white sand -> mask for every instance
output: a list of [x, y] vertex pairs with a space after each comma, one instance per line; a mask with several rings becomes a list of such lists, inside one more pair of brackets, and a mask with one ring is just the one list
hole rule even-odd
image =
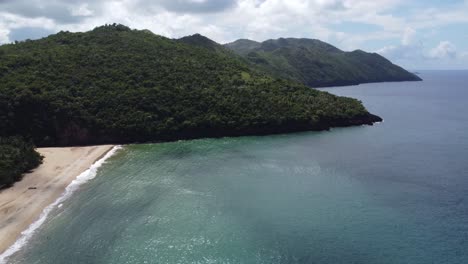
[[[43, 164], [32, 172], [25, 175], [21, 181], [16, 183], [13, 187], [0, 191], [0, 254], [10, 247], [19, 237], [22, 231], [28, 228], [40, 215], [45, 208], [59, 198], [69, 184], [79, 175], [86, 170], [97, 160], [114, 147], [110, 145], [104, 145], [102, 146], [80, 147], [54, 148], [39, 148], [38, 151], [44, 158]], [[28, 189], [35, 186], [38, 189]]]

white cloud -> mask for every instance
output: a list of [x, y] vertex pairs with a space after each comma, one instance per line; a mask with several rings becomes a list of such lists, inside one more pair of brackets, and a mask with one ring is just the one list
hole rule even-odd
[[[368, 40], [391, 38], [400, 33], [406, 22], [404, 18], [392, 16], [390, 11], [402, 4], [403, 0], [245, 0], [159, 0], [155, 1], [143, 0], [113, 0], [109, 1], [99, 0], [94, 1], [84, 0], [79, 0], [74, 3], [68, 0], [56, 0], [48, 2], [46, 10], [35, 0], [28, 3], [24, 0], [7, 0], [10, 14], [16, 15], [28, 19], [27, 15], [51, 19], [56, 29], [87, 30], [104, 23], [120, 22], [136, 28], [147, 28], [161, 34], [166, 33], [170, 37], [179, 36], [186, 33], [202, 32], [212, 32], [212, 37], [221, 42], [243, 37], [255, 38], [257, 40], [288, 36], [319, 38], [326, 41], [335, 40], [350, 48], [358, 48], [361, 43]], [[384, 31], [377, 31], [361, 36], [341, 31], [331, 30], [330, 25], [349, 21], [380, 26]], [[60, 20], [54, 19], [64, 12], [57, 12], [65, 7], [78, 21], [67, 21], [62, 16]], [[48, 9], [56, 11], [49, 17], [45, 14]], [[180, 21], [190, 22], [181, 27], [177, 25]], [[25, 12], [25, 6], [30, 6], [31, 11]], [[227, 33], [220, 34], [220, 30]]]
[[93, 15], [94, 12], [91, 10], [90, 9], [88, 4], [86, 3], [85, 3], [75, 7], [70, 7], [71, 14], [74, 16], [89, 16]]
[[451, 42], [447, 41], [441, 41], [435, 48], [431, 49], [429, 53], [429, 57], [435, 59], [445, 59], [449, 58], [454, 59], [457, 55], [456, 48]]
[[345, 1], [337, 0], [315, 0], [316, 3], [321, 7], [327, 9], [345, 9]]
[[404, 32], [403, 34], [402, 41], [402, 45], [410, 45], [414, 44], [416, 37], [416, 31], [413, 29], [409, 27], [407, 27]]
[[[9, 42], [10, 31], [23, 27], [42, 27], [55, 32], [60, 30], [85, 31], [106, 23], [121, 23], [137, 29], [149, 29], [155, 33], [170, 37], [180, 37], [198, 32], [222, 43], [232, 41], [239, 38], [248, 38], [261, 41], [269, 38], [288, 37], [298, 37], [315, 38], [330, 42], [345, 50], [364, 49], [372, 49], [391, 58], [433, 58], [450, 57], [452, 53], [450, 45], [446, 44], [429, 49], [422, 44], [428, 39], [439, 42], [436, 32], [430, 36], [426, 32], [439, 30], [441, 26], [457, 23], [468, 23], [468, 3], [448, 4], [444, 7], [430, 8], [431, 4], [422, 2], [415, 9], [412, 1], [396, 0], [94, 0], [51, 0], [46, 2], [38, 0], [0, 0], [0, 43]], [[363, 33], [357, 33], [350, 30], [349, 23], [369, 25], [370, 31]], [[404, 16], [393, 12], [407, 8]]]
[[0, 11], [0, 25], [5, 28], [7, 29], [11, 29], [23, 27], [41, 27], [49, 29], [54, 27], [55, 23], [51, 19], [43, 17], [33, 18], [29, 18], [14, 14], [6, 13], [1, 13]]
[[387, 46], [377, 51], [380, 54], [388, 58], [394, 62], [407, 68], [418, 69], [468, 69], [468, 52], [457, 52], [457, 49], [455, 45], [448, 41], [440, 41], [439, 44], [432, 48], [428, 48], [421, 44], [420, 42], [414, 45], [401, 45]]
[[419, 29], [428, 28], [434, 28], [452, 24], [461, 23], [468, 23], [468, 16], [466, 15], [468, 11], [468, 6], [461, 6], [450, 9], [445, 9], [430, 8], [422, 10], [416, 11], [415, 12], [410, 19], [410, 21], [414, 27]]
[[378, 53], [392, 60], [413, 59], [418, 59], [424, 57], [423, 50], [423, 46], [419, 40], [418, 42], [417, 35], [417, 31], [412, 28], [408, 27], [407, 26], [401, 35], [401, 45], [392, 45], [386, 46], [376, 51]]
[[406, 60], [415, 59], [413, 60], [418, 60], [424, 58], [425, 56], [423, 52], [422, 47], [418, 45], [389, 45], [391, 46], [386, 46], [376, 51], [376, 52], [389, 59], [393, 61]]
[[0, 43], [5, 43], [10, 42], [8, 35], [9, 35], [10, 31], [10, 30], [0, 24]]

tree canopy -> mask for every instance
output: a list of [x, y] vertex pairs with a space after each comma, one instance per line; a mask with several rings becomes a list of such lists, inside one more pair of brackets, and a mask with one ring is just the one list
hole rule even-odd
[[388, 60], [376, 53], [369, 53], [359, 50], [349, 52], [345, 52], [327, 43], [315, 39], [293, 38], [280, 38], [259, 42], [243, 39], [227, 44], [225, 46], [243, 57], [251, 64], [264, 71], [276, 76], [293, 80], [300, 82], [311, 87], [321, 87], [347, 85], [353, 85], [362, 83], [392, 81], [416, 81], [421, 80], [419, 77], [392, 63]]
[[121, 25], [106, 25], [84, 33], [61, 32], [42, 39], [0, 46], [0, 136], [20, 135], [32, 138], [37, 145], [44, 146], [155, 141], [198, 137], [272, 133], [303, 130], [325, 129], [334, 126], [373, 122], [378, 119], [370, 115], [358, 100], [336, 96], [306, 87], [296, 82], [281, 79], [255, 70], [238, 57], [205, 49], [156, 35], [146, 30], [133, 30]]
[[[0, 135], [4, 160], [0, 168], [3, 174], [1, 184], [10, 184], [19, 174], [38, 164], [41, 158], [33, 150], [33, 143], [39, 146], [64, 146], [73, 145], [159, 141], [205, 137], [253, 135], [309, 130], [321, 130], [336, 126], [371, 124], [382, 119], [369, 113], [358, 100], [339, 96], [309, 88], [298, 82], [280, 78], [252, 67], [242, 58], [199, 35], [179, 41], [156, 35], [147, 30], [132, 30], [126, 26], [113, 24], [98, 27], [91, 31], [82, 33], [61, 32], [39, 40], [21, 42], [0, 46]], [[24, 140], [17, 136], [33, 140]]]
[[34, 146], [31, 141], [27, 141], [20, 137], [0, 137], [0, 189], [10, 186], [21, 178], [23, 173], [32, 169], [39, 165], [42, 161], [42, 157], [34, 150]]

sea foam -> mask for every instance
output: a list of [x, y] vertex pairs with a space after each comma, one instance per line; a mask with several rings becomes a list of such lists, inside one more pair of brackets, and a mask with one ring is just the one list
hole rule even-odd
[[65, 190], [60, 197], [51, 204], [46, 207], [42, 212], [38, 219], [34, 222], [25, 230], [21, 234], [18, 240], [9, 248], [5, 252], [0, 255], [0, 264], [6, 264], [8, 258], [18, 251], [27, 244], [35, 232], [45, 221], [52, 210], [57, 207], [61, 207], [62, 203], [66, 200], [83, 184], [96, 177], [97, 171], [105, 162], [109, 158], [118, 150], [122, 148], [121, 146], [114, 146], [111, 150], [106, 153], [102, 158], [98, 160], [90, 166], [90, 168], [83, 172], [79, 175], [67, 186]]

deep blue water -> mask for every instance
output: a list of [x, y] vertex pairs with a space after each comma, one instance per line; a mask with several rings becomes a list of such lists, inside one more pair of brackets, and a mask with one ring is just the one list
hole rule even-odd
[[126, 146], [103, 166], [95, 179], [86, 184], [60, 208], [56, 209], [27, 245], [10, 259], [11, 263], [323, 263], [337, 264], [415, 263], [460, 264], [468, 261], [468, 71], [422, 71], [423, 82], [384, 83], [324, 89], [329, 92], [361, 99], [371, 112], [384, 118], [384, 122], [373, 126], [334, 129], [329, 132], [311, 132], [272, 136], [196, 140], [159, 144]]

